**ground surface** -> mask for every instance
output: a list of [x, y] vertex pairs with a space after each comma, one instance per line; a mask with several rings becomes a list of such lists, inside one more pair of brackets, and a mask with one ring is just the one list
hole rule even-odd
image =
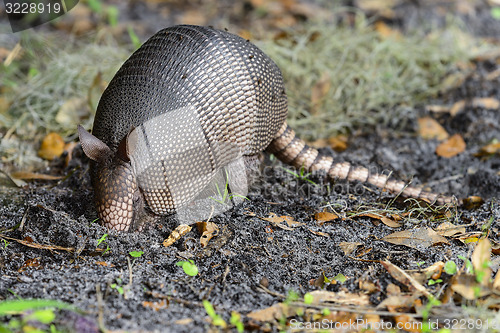
[[[381, 238], [398, 231], [438, 227], [440, 214], [426, 210], [419, 218], [405, 217], [398, 228], [390, 227], [371, 217], [351, 215], [390, 207], [392, 213], [409, 211], [408, 204], [374, 188], [340, 182], [329, 192], [321, 174], [308, 177], [316, 184], [284, 172], [279, 162], [267, 160], [266, 175], [241, 205], [211, 219], [219, 228], [219, 234], [203, 248], [199, 245], [200, 234], [195, 228], [170, 247], [163, 247], [162, 243], [176, 225], [175, 219], [166, 218], [159, 227], [132, 234], [110, 232], [104, 243], [98, 244], [98, 240], [109, 231], [93, 221], [97, 217], [93, 207], [87, 160], [78, 147], [69, 166], [63, 167], [63, 160], [52, 162], [51, 174], [68, 175], [65, 179], [55, 182], [33, 182], [23, 188], [4, 188], [0, 210], [0, 237], [8, 244], [0, 250], [0, 299], [28, 298], [57, 299], [74, 305], [85, 313], [61, 312], [59, 325], [67, 319], [69, 331], [97, 330], [99, 320], [109, 330], [180, 331], [201, 332], [213, 327], [201, 302], [206, 298], [228, 324], [232, 310], [242, 314], [246, 329], [277, 330], [285, 323], [278, 318], [259, 321], [245, 315], [284, 301], [291, 289], [301, 296], [308, 292], [321, 289], [316, 280], [323, 275], [331, 279], [341, 273], [347, 278], [346, 283], [328, 283], [323, 287], [330, 292], [370, 295], [368, 304], [374, 307], [388, 297], [388, 284], [398, 284], [378, 261], [386, 260], [405, 270], [418, 269], [418, 263], [425, 262], [425, 266], [448, 259], [463, 264], [459, 256], [470, 258], [473, 246], [453, 238], [421, 248], [390, 244]], [[481, 232], [483, 226], [492, 219], [489, 236], [490, 241], [498, 241], [500, 177], [500, 158], [499, 153], [484, 157], [473, 156], [485, 145], [500, 136], [499, 110], [468, 104], [456, 115], [430, 113], [423, 108], [417, 112], [421, 116], [430, 115], [439, 121], [449, 134], [460, 133], [467, 144], [465, 152], [449, 159], [435, 154], [439, 141], [422, 139], [414, 122], [403, 131], [395, 132], [388, 128], [378, 128], [370, 134], [359, 131], [350, 136], [347, 150], [339, 154], [325, 148], [324, 153], [337, 155], [338, 159], [381, 170], [393, 170], [394, 177], [409, 181], [411, 174], [415, 176], [414, 182], [424, 184], [435, 191], [463, 198], [473, 195], [482, 197], [485, 202], [476, 209], [449, 208], [449, 221], [457, 225], [466, 225], [466, 233]], [[500, 99], [500, 78], [486, 79], [487, 75], [499, 69], [498, 58], [478, 60], [476, 70], [458, 87], [428, 104], [447, 104], [484, 96]], [[190, 278], [176, 263], [191, 258], [199, 269], [199, 275]], [[459, 301], [448, 303], [448, 311], [435, 317], [464, 317]], [[272, 214], [287, 216], [300, 223], [291, 227], [284, 222], [278, 224], [265, 220]], [[440, 295], [451, 278], [443, 273], [443, 283], [427, 287], [432, 294]], [[340, 217], [327, 222], [317, 221], [315, 214], [323, 211], [335, 213]], [[347, 256], [339, 246], [342, 242], [359, 243], [355, 252]], [[377, 286], [369, 292], [361, 286], [365, 281]], [[129, 251], [144, 251], [140, 258], [131, 258]], [[380, 315], [384, 320], [394, 321], [393, 315]], [[305, 317], [289, 315], [288, 319]]]

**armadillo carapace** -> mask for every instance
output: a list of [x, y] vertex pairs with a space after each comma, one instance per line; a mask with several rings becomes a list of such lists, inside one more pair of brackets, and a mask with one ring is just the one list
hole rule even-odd
[[370, 174], [365, 167], [353, 167], [347, 163], [335, 163], [332, 157], [319, 155], [317, 150], [306, 145], [286, 124], [287, 100], [281, 71], [273, 61], [252, 43], [233, 34], [207, 27], [180, 25], [161, 30], [144, 43], [123, 65], [111, 81], [100, 99], [91, 134], [79, 127], [80, 142], [85, 153], [92, 161], [91, 174], [98, 214], [106, 227], [124, 231], [138, 230], [148, 221], [173, 212], [192, 201], [218, 171], [240, 157], [251, 157], [265, 150], [274, 154], [285, 163], [312, 171], [323, 170], [331, 177], [366, 182], [409, 197], [425, 198], [431, 201], [448, 202], [452, 199], [427, 192], [380, 174]]

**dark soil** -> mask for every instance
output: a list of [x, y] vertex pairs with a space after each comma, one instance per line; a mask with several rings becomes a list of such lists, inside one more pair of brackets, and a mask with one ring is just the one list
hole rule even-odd
[[[332, 208], [341, 213], [361, 211], [360, 206], [383, 207], [395, 197], [363, 184], [341, 182], [334, 185], [329, 194], [322, 174], [309, 177], [316, 185], [285, 172], [277, 162], [267, 161], [266, 176], [252, 191], [243, 203], [211, 219], [221, 230], [203, 249], [199, 244], [200, 233], [195, 228], [167, 249], [161, 244], [176, 225], [175, 219], [167, 216], [160, 226], [138, 233], [110, 232], [105, 242], [98, 246], [97, 242], [108, 231], [97, 223], [92, 223], [97, 217], [92, 202], [93, 198], [88, 169], [88, 159], [83, 157], [81, 149], [76, 149], [69, 167], [62, 168], [63, 161], [55, 161], [50, 172], [69, 176], [58, 183], [35, 182], [23, 189], [4, 189], [0, 211], [0, 231], [8, 245], [0, 249], [0, 299], [29, 298], [56, 299], [70, 303], [83, 310], [87, 319], [71, 312], [64, 312], [63, 317], [69, 330], [97, 329], [98, 316], [102, 313], [104, 326], [112, 330], [178, 331], [203, 332], [211, 326], [201, 300], [208, 299], [228, 323], [231, 310], [243, 314], [268, 307], [283, 300], [291, 289], [301, 294], [318, 288], [311, 283], [323, 273], [330, 278], [340, 273], [349, 278], [345, 284], [328, 285], [327, 289], [359, 291], [359, 280], [371, 280], [383, 286], [395, 282], [377, 260], [388, 260], [403, 269], [416, 269], [419, 262], [433, 263], [439, 261], [454, 260], [459, 263], [458, 255], [469, 257], [471, 248], [456, 240], [420, 250], [390, 244], [380, 239], [395, 231], [416, 228], [413, 223], [407, 222], [399, 229], [391, 228], [368, 217], [335, 220], [320, 225], [314, 218], [314, 213]], [[465, 152], [449, 159], [438, 157], [435, 152], [438, 142], [425, 140], [416, 135], [416, 124], [403, 133], [394, 133], [390, 128], [379, 128], [372, 134], [361, 133], [351, 136], [348, 149], [336, 157], [380, 171], [392, 169], [394, 177], [408, 181], [414, 176], [413, 182], [428, 185], [435, 191], [462, 198], [473, 195], [482, 197], [485, 202], [476, 209], [457, 208], [454, 224], [470, 224], [466, 231], [477, 231], [493, 216], [494, 222], [490, 239], [500, 241], [498, 235], [500, 179], [500, 156], [474, 157], [481, 147], [500, 136], [499, 110], [467, 107], [454, 117], [446, 113], [438, 119], [450, 134], [461, 133], [468, 147]], [[465, 81], [463, 86], [433, 102], [447, 103], [486, 95], [500, 99], [499, 80], [487, 80], [483, 77], [499, 67], [488, 62], [478, 63], [477, 72]], [[281, 229], [259, 218], [268, 217], [270, 213], [289, 216], [305, 224], [290, 230]], [[357, 260], [344, 254], [338, 246], [339, 242], [359, 242], [371, 250]], [[192, 258], [199, 270], [199, 276], [189, 277], [176, 262]], [[369, 299], [376, 305], [387, 296], [382, 292], [374, 292]], [[426, 218], [420, 220], [420, 226], [436, 227], [440, 222]], [[141, 258], [131, 258], [129, 251], [145, 251]], [[68, 249], [42, 249], [34, 247], [40, 244]], [[397, 199], [393, 205], [400, 208], [409, 204]], [[113, 284], [124, 287], [126, 292], [122, 295]], [[242, 318], [248, 329], [253, 327], [250, 320]], [[323, 150], [324, 154], [335, 154], [329, 150]], [[189, 322], [176, 322], [191, 317]], [[267, 286], [268, 293], [260, 284]]]

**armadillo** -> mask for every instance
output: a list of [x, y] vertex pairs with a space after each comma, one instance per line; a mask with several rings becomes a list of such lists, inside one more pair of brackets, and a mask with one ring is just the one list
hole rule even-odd
[[98, 215], [105, 227], [122, 231], [135, 231], [161, 216], [170, 214], [189, 202], [217, 170], [241, 155], [251, 157], [265, 151], [274, 154], [284, 163], [310, 171], [324, 170], [331, 179], [359, 180], [408, 197], [422, 198], [432, 202], [446, 203], [453, 202], [452, 198], [438, 195], [376, 173], [372, 175], [366, 168], [352, 165], [346, 162], [336, 163], [332, 157], [319, 154], [317, 150], [305, 144], [287, 124], [287, 100], [281, 71], [275, 63], [255, 45], [244, 39], [228, 32], [200, 26], [180, 25], [160, 30], [127, 59], [104, 91], [98, 105], [91, 135], [79, 125], [78, 130], [83, 151], [91, 160], [91, 175]]

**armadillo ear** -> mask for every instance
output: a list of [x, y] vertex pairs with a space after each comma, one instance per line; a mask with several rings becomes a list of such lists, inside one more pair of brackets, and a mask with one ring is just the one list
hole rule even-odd
[[121, 141], [119, 144], [117, 151], [117, 156], [121, 159], [126, 162], [129, 162], [130, 160], [129, 155], [128, 157], [127, 145], [128, 137], [130, 133], [130, 131]]
[[78, 130], [80, 142], [83, 150], [86, 156], [95, 161], [98, 161], [105, 157], [110, 155], [111, 151], [109, 147], [99, 139], [85, 130], [81, 125], [78, 125]]

